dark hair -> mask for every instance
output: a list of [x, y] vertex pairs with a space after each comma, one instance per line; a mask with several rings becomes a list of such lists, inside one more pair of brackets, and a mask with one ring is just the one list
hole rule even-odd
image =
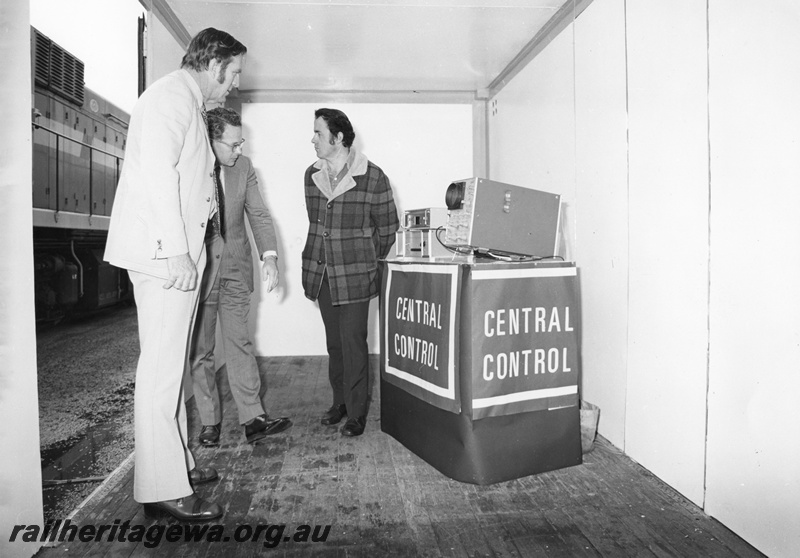
[[341, 110], [326, 108], [321, 108], [315, 111], [315, 118], [322, 118], [326, 123], [333, 139], [341, 132], [343, 135], [343, 147], [350, 148], [356, 136], [351, 123], [346, 115]]
[[212, 28], [206, 28], [198, 33], [191, 41], [181, 63], [181, 68], [187, 68], [197, 71], [207, 70], [210, 62], [213, 58], [221, 62], [223, 70], [227, 67], [233, 57], [247, 52], [247, 48], [240, 42], [226, 32]]
[[224, 134], [227, 126], [242, 127], [241, 118], [238, 112], [232, 109], [223, 107], [217, 107], [207, 112], [207, 116], [209, 137], [212, 140], [220, 140]]

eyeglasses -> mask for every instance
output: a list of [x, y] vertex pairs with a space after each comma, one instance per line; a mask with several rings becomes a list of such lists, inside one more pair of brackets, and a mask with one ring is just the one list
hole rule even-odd
[[235, 151], [237, 149], [241, 150], [242, 149], [242, 145], [246, 142], [244, 138], [242, 140], [236, 143], [231, 144], [220, 140], [213, 140], [219, 143], [223, 144], [227, 146], [231, 149]]

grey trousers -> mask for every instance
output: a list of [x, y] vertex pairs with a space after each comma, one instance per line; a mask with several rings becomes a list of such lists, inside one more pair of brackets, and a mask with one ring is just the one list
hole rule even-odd
[[215, 351], [217, 318], [219, 318], [228, 378], [233, 398], [238, 408], [239, 423], [243, 424], [260, 415], [265, 414], [267, 385], [261, 381], [248, 326], [251, 293], [235, 263], [224, 258], [215, 277], [203, 278], [215, 282], [208, 297], [200, 302], [192, 343], [190, 361], [194, 395], [203, 425], [213, 425], [221, 422], [222, 415], [216, 375]]

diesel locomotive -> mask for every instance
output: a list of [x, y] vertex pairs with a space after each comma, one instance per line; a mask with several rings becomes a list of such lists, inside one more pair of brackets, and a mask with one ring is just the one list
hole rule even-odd
[[126, 272], [103, 262], [103, 256], [113, 201], [123, 161], [129, 118], [128, 114], [84, 85], [84, 63], [33, 27], [31, 27], [33, 176], [33, 230], [36, 321], [57, 321], [71, 314], [94, 310], [132, 300], [132, 289]]

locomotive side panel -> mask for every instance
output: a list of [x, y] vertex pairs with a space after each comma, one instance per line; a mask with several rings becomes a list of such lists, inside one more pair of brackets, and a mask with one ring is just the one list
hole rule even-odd
[[[47, 130], [34, 126], [33, 131], [33, 207], [50, 210], [56, 210], [58, 206], [55, 188], [56, 180], [56, 163], [54, 155], [56, 147], [56, 137]], [[34, 122], [49, 117], [50, 107], [50, 98], [44, 92], [36, 90], [34, 94]]]
[[108, 224], [125, 148], [129, 115], [83, 85], [83, 63], [32, 27], [33, 105], [32, 109], [34, 245], [36, 306], [37, 320], [57, 320], [70, 313], [97, 309], [132, 299], [132, 289], [126, 272], [103, 261]]

